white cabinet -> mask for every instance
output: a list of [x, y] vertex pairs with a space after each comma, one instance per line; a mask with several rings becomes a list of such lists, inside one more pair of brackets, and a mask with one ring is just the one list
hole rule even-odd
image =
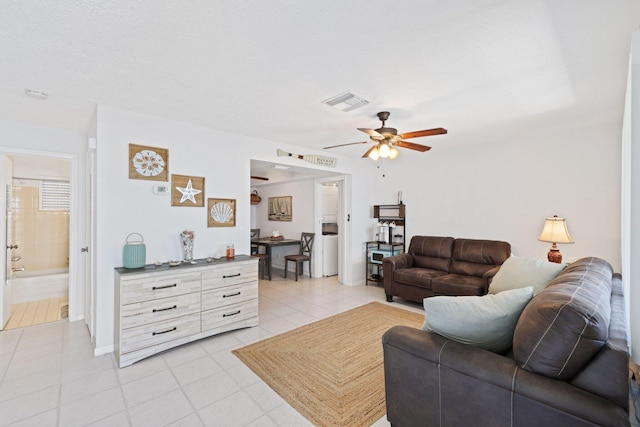
[[117, 268], [115, 276], [116, 293], [115, 354], [121, 368], [154, 354], [199, 339], [231, 330], [258, 325], [258, 259], [239, 254], [234, 260], [216, 260], [209, 264], [200, 259], [196, 265], [185, 264], [178, 267], [156, 267], [152, 265], [133, 270]]
[[323, 222], [337, 222], [338, 213], [339, 207], [339, 191], [338, 187], [333, 186], [329, 185], [323, 185], [321, 192], [321, 204], [322, 214], [321, 212]]

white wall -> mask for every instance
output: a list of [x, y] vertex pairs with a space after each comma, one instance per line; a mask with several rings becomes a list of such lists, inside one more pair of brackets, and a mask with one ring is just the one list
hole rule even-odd
[[[67, 160], [63, 160], [55, 158], [48, 158], [28, 156], [13, 156], [12, 160], [14, 176], [20, 177], [37, 179], [43, 177], [61, 179], [70, 179], [70, 162]], [[37, 182], [32, 184], [37, 187]]]
[[[234, 242], [237, 254], [250, 252], [249, 232], [252, 227], [250, 197], [250, 159], [274, 161], [299, 165], [300, 159], [276, 157], [276, 147], [297, 153], [300, 148], [213, 130], [165, 119], [99, 105], [97, 116], [97, 215], [97, 288], [96, 345], [98, 353], [109, 351], [113, 347], [114, 303], [114, 268], [122, 265], [122, 250], [128, 233], [137, 232], [144, 236], [148, 263], [181, 258], [178, 237], [181, 230], [195, 230], [194, 257], [201, 258], [221, 253], [228, 242]], [[207, 207], [171, 207], [169, 196], [154, 196], [152, 189], [156, 181], [132, 180], [128, 179], [128, 145], [131, 143], [169, 149], [169, 170], [171, 174], [191, 175], [205, 178], [205, 196], [236, 199], [236, 227], [224, 228], [207, 228]], [[372, 168], [355, 159], [339, 157], [336, 175], [342, 170], [354, 174], [354, 188], [359, 194], [354, 199], [355, 210], [349, 211], [355, 224], [363, 223], [369, 195], [363, 189], [370, 185]], [[304, 219], [307, 207], [296, 203], [305, 197], [292, 188], [290, 193], [294, 198], [294, 217]], [[352, 253], [364, 261], [364, 256], [360, 250], [364, 232], [355, 232]], [[285, 236], [300, 233], [300, 228], [291, 229], [279, 222], [278, 227]], [[260, 206], [265, 206], [268, 195], [260, 190], [263, 201]], [[353, 282], [364, 278], [354, 277], [346, 281]], [[353, 270], [357, 275], [364, 267]], [[309, 191], [312, 202], [313, 191]]]
[[443, 235], [458, 237], [503, 240], [511, 243], [513, 253], [520, 256], [545, 258], [551, 244], [537, 240], [546, 217], [556, 215], [565, 217], [575, 244], [558, 244], [565, 260], [572, 257], [597, 256], [609, 261], [616, 271], [620, 271], [620, 189], [621, 125], [617, 124], [569, 130], [561, 132], [526, 135], [501, 143], [455, 149], [437, 148], [423, 154], [403, 156], [386, 165], [386, 179], [378, 174], [376, 180], [380, 194], [377, 203], [397, 203], [397, 191], [402, 190], [407, 216], [406, 238], [416, 235]]
[[634, 362], [640, 364], [640, 300], [640, 265], [638, 261], [640, 250], [640, 199], [638, 195], [640, 191], [640, 171], [638, 167], [640, 163], [640, 30], [633, 33], [625, 110], [625, 115], [623, 131], [623, 144], [624, 149], [622, 163], [623, 172], [622, 181], [623, 185], [622, 198], [622, 273], [627, 297], [627, 316], [630, 327], [631, 355]]
[[[85, 155], [87, 138], [86, 134], [58, 129], [31, 125], [10, 121], [0, 120], [0, 153], [9, 154], [47, 156], [71, 161], [71, 169], [70, 178], [72, 185], [72, 200], [70, 224], [70, 281], [69, 285], [70, 293], [70, 305], [69, 320], [80, 320], [85, 314], [84, 257], [80, 252], [80, 248], [85, 245], [85, 233], [84, 229], [85, 217]], [[1, 212], [2, 220], [4, 221], [5, 212]]]

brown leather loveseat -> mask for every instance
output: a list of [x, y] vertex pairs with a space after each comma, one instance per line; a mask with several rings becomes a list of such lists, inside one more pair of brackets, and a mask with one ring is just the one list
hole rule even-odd
[[501, 241], [466, 239], [455, 239], [451, 237], [413, 236], [407, 253], [383, 259], [383, 279], [387, 301], [391, 302], [394, 296], [422, 303], [423, 298], [439, 295], [459, 296], [468, 295], [483, 295], [487, 293], [491, 278], [496, 274], [502, 264], [511, 254], [511, 245], [507, 242]]
[[515, 326], [511, 350], [499, 354], [446, 338], [433, 332], [398, 325], [388, 330], [383, 337], [387, 419], [394, 427], [413, 426], [543, 426], [547, 427], [608, 426], [629, 426], [628, 405], [629, 401], [627, 325], [622, 279], [605, 260], [592, 257], [581, 259], [569, 265], [525, 306]]

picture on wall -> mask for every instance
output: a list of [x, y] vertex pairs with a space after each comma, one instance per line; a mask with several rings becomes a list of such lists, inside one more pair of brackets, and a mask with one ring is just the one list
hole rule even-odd
[[129, 178], [134, 179], [164, 181], [168, 181], [169, 173], [169, 153], [168, 149], [133, 144], [129, 144]]
[[292, 196], [284, 196], [280, 197], [268, 197], [268, 220], [273, 221], [292, 221]]
[[179, 175], [172, 175], [171, 196], [171, 205], [174, 206], [200, 207], [204, 207], [205, 177], [199, 177]]
[[208, 216], [207, 227], [235, 227], [236, 223], [236, 199], [229, 199], [209, 198], [207, 206], [208, 210]]

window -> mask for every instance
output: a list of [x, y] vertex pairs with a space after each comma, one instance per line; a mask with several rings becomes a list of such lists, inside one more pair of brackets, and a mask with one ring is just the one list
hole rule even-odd
[[70, 181], [52, 180], [43, 179], [40, 183], [40, 210], [68, 211], [70, 208]]

